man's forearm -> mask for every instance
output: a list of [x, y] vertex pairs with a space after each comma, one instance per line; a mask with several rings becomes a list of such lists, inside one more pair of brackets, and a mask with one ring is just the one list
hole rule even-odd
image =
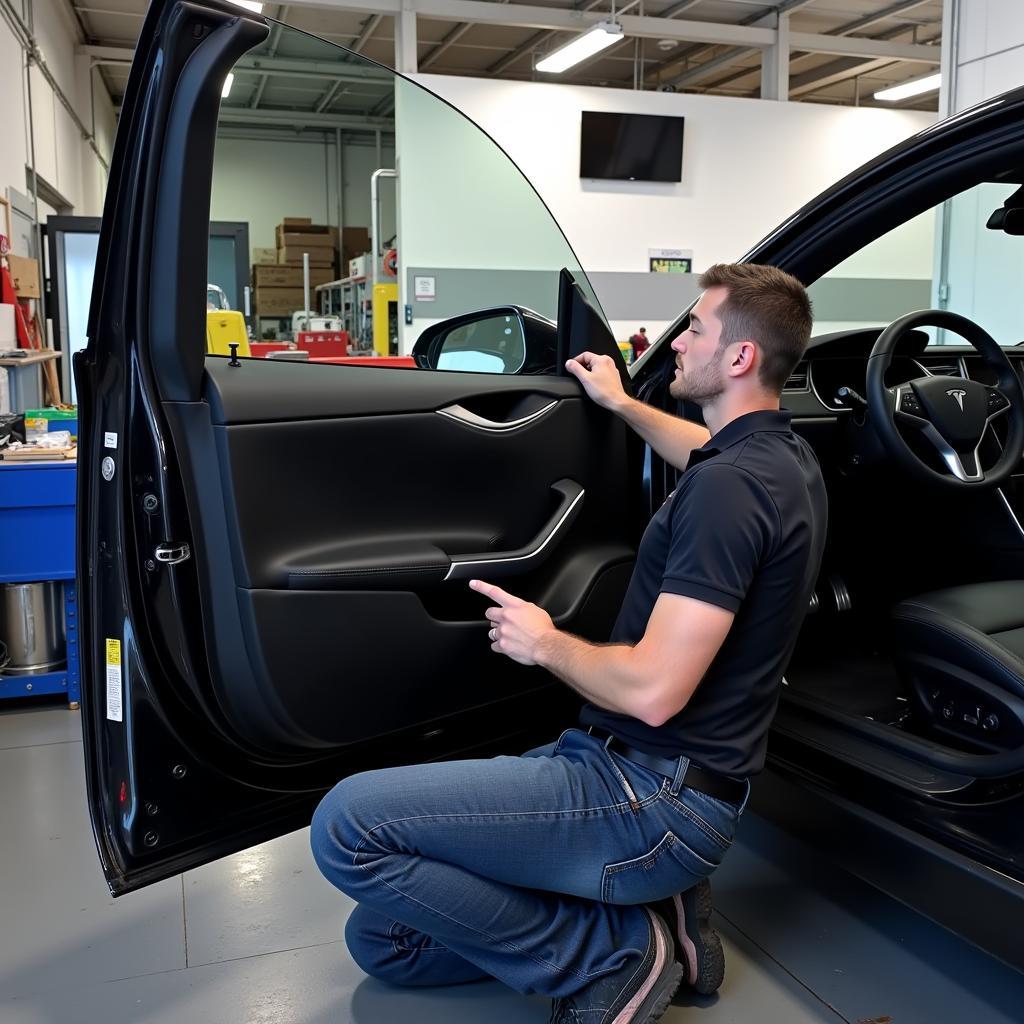
[[628, 645], [595, 645], [562, 631], [554, 630], [546, 636], [537, 651], [537, 663], [555, 675], [590, 702], [605, 709], [647, 721], [656, 707], [656, 694], [652, 679], [639, 665], [635, 648]]
[[711, 435], [706, 427], [656, 409], [632, 398], [627, 397], [613, 410], [634, 430], [667, 462], [681, 471], [685, 469], [692, 450], [705, 444]]

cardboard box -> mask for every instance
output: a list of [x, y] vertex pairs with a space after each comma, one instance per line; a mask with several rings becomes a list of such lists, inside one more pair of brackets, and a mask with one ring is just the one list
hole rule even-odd
[[294, 247], [279, 248], [277, 254], [277, 260], [278, 264], [297, 266], [303, 266], [303, 254], [308, 252], [311, 267], [335, 267], [335, 250], [330, 247], [321, 248], [317, 247], [304, 246], [300, 248]]
[[[304, 309], [304, 293], [302, 288], [261, 287], [256, 289], [255, 294], [256, 316], [289, 316], [297, 310]], [[310, 300], [311, 304], [315, 303], [314, 293], [311, 292]]]
[[308, 225], [312, 223], [311, 218], [305, 217], [285, 217], [283, 220], [283, 225], [287, 226], [300, 225]]
[[35, 259], [31, 259], [9, 254], [7, 258], [16, 295], [20, 298], [40, 299], [40, 285], [38, 263]]
[[[275, 265], [269, 266], [257, 265], [252, 268], [253, 288], [267, 287], [301, 288], [303, 284], [303, 271], [301, 266]], [[310, 288], [334, 280], [333, 268], [318, 268], [310, 267]]]
[[332, 226], [307, 223], [300, 225], [284, 223], [279, 225], [275, 229], [276, 244], [278, 248], [297, 243], [289, 242], [285, 236], [294, 235], [300, 236], [304, 239], [308, 236], [317, 236], [317, 240], [309, 244], [330, 245], [337, 247], [339, 238], [338, 228]]
[[369, 230], [365, 227], [344, 227], [341, 233], [341, 247], [356, 250], [355, 255], [361, 254], [369, 250], [370, 246]]
[[276, 264], [277, 257], [276, 252], [276, 248], [272, 247], [268, 248], [253, 248], [253, 254], [252, 261], [254, 265], [259, 265]]
[[333, 236], [328, 233], [308, 233], [286, 232], [278, 236], [278, 248], [295, 247], [328, 248], [337, 249], [336, 242]]

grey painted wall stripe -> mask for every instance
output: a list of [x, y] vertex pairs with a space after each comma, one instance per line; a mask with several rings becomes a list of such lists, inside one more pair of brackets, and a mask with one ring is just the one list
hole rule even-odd
[[413, 317], [441, 319], [470, 311], [513, 303], [527, 307], [553, 319], [557, 313], [558, 273], [547, 271], [497, 270], [434, 268], [408, 268], [406, 296], [411, 297], [415, 295], [413, 277], [426, 276], [435, 278], [436, 299], [432, 301], [412, 301]]
[[885, 279], [831, 278], [825, 277], [809, 287], [816, 321], [853, 322], [859, 321], [887, 323], [911, 311], [930, 308], [932, 304], [932, 287], [929, 279]]
[[[557, 274], [550, 271], [408, 268], [406, 296], [413, 296], [413, 276], [434, 276], [437, 300], [412, 303], [414, 317], [444, 318], [472, 310], [512, 303], [524, 305], [554, 319], [557, 301]], [[817, 322], [888, 322], [909, 311], [931, 306], [931, 281], [913, 279], [824, 278], [809, 288]], [[588, 275], [610, 321], [671, 321], [699, 295], [698, 274], [663, 274], [640, 272], [594, 272]]]

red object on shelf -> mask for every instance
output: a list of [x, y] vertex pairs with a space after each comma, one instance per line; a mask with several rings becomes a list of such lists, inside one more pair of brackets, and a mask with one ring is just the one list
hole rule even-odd
[[[347, 332], [297, 332], [297, 348], [309, 352], [311, 360], [315, 357], [343, 357], [349, 355], [349, 337]], [[326, 334], [337, 336], [332, 338], [317, 337]]]
[[254, 357], [263, 358], [272, 352], [289, 350], [291, 346], [287, 343], [277, 342], [250, 342], [250, 349], [251, 353]]
[[348, 345], [351, 339], [348, 332], [344, 330], [337, 331], [301, 331], [297, 333], [296, 340], [300, 348], [304, 348], [306, 343], [340, 342]]
[[30, 328], [31, 318], [27, 314], [27, 302], [20, 300], [16, 294], [12, 279], [8, 267], [0, 267], [0, 302], [14, 305], [14, 310], [18, 347], [26, 349], [37, 349], [41, 347], [41, 342], [36, 335], [34, 328]]
[[383, 367], [401, 367], [416, 368], [416, 363], [412, 356], [356, 356], [340, 357], [336, 356], [322, 357], [315, 357], [311, 355], [310, 361], [334, 364], [353, 364]]

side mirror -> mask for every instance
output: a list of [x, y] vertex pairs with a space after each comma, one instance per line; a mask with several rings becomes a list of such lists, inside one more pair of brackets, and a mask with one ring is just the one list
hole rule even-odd
[[482, 373], [521, 374], [555, 373], [557, 329], [553, 322], [529, 309], [512, 305], [468, 313], [439, 322], [424, 330], [413, 347], [412, 356], [420, 368]]

